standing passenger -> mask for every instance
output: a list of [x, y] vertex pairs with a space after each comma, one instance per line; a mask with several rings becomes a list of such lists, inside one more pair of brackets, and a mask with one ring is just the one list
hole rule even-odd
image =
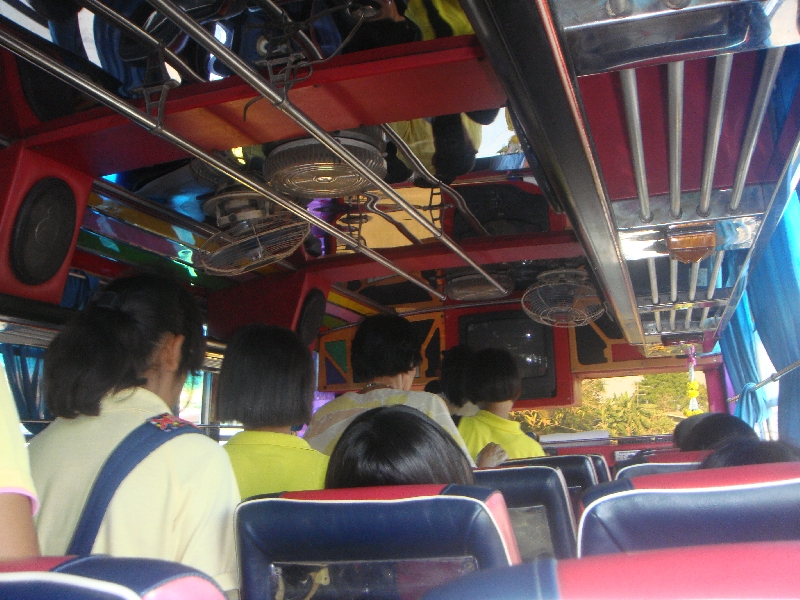
[[544, 451], [539, 443], [521, 431], [521, 424], [508, 418], [514, 403], [521, 393], [521, 378], [513, 356], [507, 351], [502, 349], [489, 348], [478, 351], [471, 359], [465, 377], [465, 385], [470, 399], [482, 409], [474, 416], [464, 417], [459, 421], [459, 431], [464, 439], [470, 452], [474, 456], [488, 443], [493, 442], [500, 445], [506, 452], [510, 459], [515, 459], [544, 456]]
[[219, 380], [217, 417], [223, 421], [240, 421], [246, 429], [232, 437], [225, 446], [235, 473], [242, 499], [259, 494], [323, 488], [329, 457], [311, 448], [305, 440], [292, 434], [293, 427], [308, 423], [311, 417], [315, 380], [311, 354], [297, 334], [282, 327], [253, 324], [240, 329], [227, 346]]
[[[227, 454], [214, 441], [198, 433], [174, 436], [145, 456], [117, 486], [112, 477], [125, 469], [103, 470], [103, 477], [97, 476], [110, 456], [126, 459], [145, 446], [140, 435], [165, 439], [164, 431], [195, 430], [170, 414], [176, 405], [188, 373], [201, 367], [205, 349], [200, 312], [193, 297], [173, 280], [150, 275], [140, 275], [114, 281], [55, 338], [45, 353], [44, 382], [47, 406], [57, 419], [30, 442], [32, 476], [42, 504], [36, 524], [44, 555], [63, 555], [69, 552], [163, 559], [182, 563], [208, 573], [227, 591], [238, 587], [233, 525], [233, 514], [240, 497]], [[96, 531], [81, 517], [93, 486], [116, 488], [106, 510], [86, 510], [88, 517], [103, 515]], [[85, 536], [84, 544], [70, 544], [81, 519], [79, 533]], [[124, 451], [113, 453], [122, 442]]]

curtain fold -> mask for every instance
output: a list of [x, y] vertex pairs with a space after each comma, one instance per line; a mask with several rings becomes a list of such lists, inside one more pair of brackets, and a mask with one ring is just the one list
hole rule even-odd
[[[20, 420], [48, 420], [52, 418], [46, 408], [42, 390], [43, 360], [44, 349], [6, 344], [0, 344], [0, 348], [10, 389], [16, 405]], [[34, 434], [44, 429], [45, 425], [31, 424], [25, 424], [26, 428]]]
[[[747, 384], [754, 384], [760, 380], [757, 363], [753, 320], [751, 319], [750, 304], [747, 291], [745, 291], [734, 314], [720, 339], [721, 352], [732, 384], [737, 393], [741, 393]], [[769, 414], [765, 392], [763, 388], [756, 390], [748, 390], [747, 394], [742, 395], [736, 405], [735, 415], [752, 426], [765, 419]], [[729, 271], [737, 272], [738, 268], [729, 264]]]
[[[752, 311], [763, 344], [776, 370], [785, 368], [800, 358], [800, 252], [797, 248], [800, 231], [800, 202], [795, 192], [790, 199], [781, 221], [773, 235], [763, 256], [751, 272], [748, 287]], [[778, 405], [779, 435], [781, 439], [796, 444], [800, 444], [800, 370], [794, 370], [780, 379]]]

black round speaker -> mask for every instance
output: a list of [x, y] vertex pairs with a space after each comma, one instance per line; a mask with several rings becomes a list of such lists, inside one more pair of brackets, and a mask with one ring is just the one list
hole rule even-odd
[[25, 196], [16, 217], [12, 234], [10, 252], [10, 262], [13, 273], [20, 282], [29, 285], [39, 285], [51, 279], [61, 268], [69, 253], [76, 224], [76, 200], [73, 191], [66, 182], [58, 178], [50, 177], [38, 181]]
[[319, 332], [325, 312], [327, 300], [325, 294], [320, 290], [316, 288], [312, 288], [307, 294], [302, 306], [297, 324], [296, 330], [306, 345], [310, 345], [315, 339]]

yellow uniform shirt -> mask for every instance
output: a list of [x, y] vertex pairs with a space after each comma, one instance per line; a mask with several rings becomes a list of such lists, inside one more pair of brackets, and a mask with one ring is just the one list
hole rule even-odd
[[15, 493], [30, 497], [32, 509], [36, 513], [38, 503], [30, 473], [28, 453], [25, 446], [24, 438], [21, 432], [18, 414], [7, 382], [4, 377], [0, 377], [0, 433], [0, 493]]
[[[234, 540], [233, 515], [240, 498], [228, 456], [218, 444], [204, 435], [189, 434], [176, 437], [155, 450], [132, 470], [117, 489], [101, 524], [92, 552], [124, 557], [146, 557], [179, 562], [198, 569], [213, 577], [224, 590], [238, 588], [238, 574]], [[41, 506], [36, 525], [43, 555], [65, 554], [92, 485], [106, 459], [125, 436], [149, 418], [170, 411], [160, 397], [142, 388], [132, 388], [104, 398], [99, 416], [80, 416], [73, 419], [59, 418], [33, 439], [29, 446], [33, 479], [40, 496]]]
[[311, 448], [305, 440], [296, 436], [281, 433], [254, 431], [242, 431], [231, 438], [224, 447], [228, 453], [238, 484], [242, 499], [255, 495], [291, 491], [323, 489], [329, 457]]
[[355, 417], [368, 410], [379, 407], [403, 404], [421, 411], [448, 431], [467, 455], [467, 449], [450, 415], [444, 400], [436, 395], [425, 392], [405, 391], [389, 388], [378, 388], [363, 392], [348, 392], [323, 405], [314, 415], [305, 436], [310, 446], [329, 456], [345, 429]]
[[521, 423], [503, 418], [485, 410], [480, 410], [475, 416], [464, 417], [460, 420], [458, 428], [473, 458], [490, 442], [496, 443], [503, 447], [510, 459], [517, 459], [544, 456], [545, 454], [540, 444], [521, 431]]
[[[451, 29], [454, 36], [473, 34], [474, 31], [458, 0], [432, 0], [432, 4], [435, 11], [435, 17], [441, 18]], [[423, 40], [429, 40], [437, 37], [423, 0], [410, 0], [404, 16], [414, 22], [421, 30]]]

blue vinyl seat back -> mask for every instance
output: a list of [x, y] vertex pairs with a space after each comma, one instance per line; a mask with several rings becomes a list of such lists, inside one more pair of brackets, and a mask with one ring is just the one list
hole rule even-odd
[[[505, 528], [511, 530], [501, 495], [493, 490], [472, 486], [437, 486], [439, 495], [373, 499], [330, 499], [256, 498], [244, 502], [237, 508], [236, 525], [240, 563], [242, 600], [266, 600], [270, 598], [270, 569], [275, 563], [284, 564], [396, 560], [411, 559], [419, 560], [446, 557], [475, 557], [479, 570], [510, 565], [514, 555], [518, 561], [516, 546], [510, 551], [502, 530], [487, 504], [499, 500], [505, 515]], [[351, 490], [325, 490], [320, 492], [294, 493], [290, 495], [322, 496]], [[397, 489], [429, 486], [391, 486]], [[387, 487], [370, 490], [391, 490]]]
[[800, 540], [800, 463], [776, 463], [776, 464], [701, 470], [645, 476], [598, 485], [583, 495], [584, 508], [578, 532], [578, 557], [582, 556], [707, 544], [789, 540]]
[[605, 457], [601, 454], [588, 454], [589, 457], [592, 461], [596, 473], [597, 479], [599, 483], [607, 482], [612, 479], [609, 467]]
[[562, 474], [559, 470], [545, 466], [523, 466], [475, 470], [474, 474], [477, 485], [498, 490], [503, 494], [508, 508], [523, 561], [527, 562], [543, 554], [536, 551], [539, 533], [529, 531], [529, 524], [524, 511], [536, 507], [543, 507], [553, 556], [557, 558], [574, 558], [576, 551], [575, 522], [568, 490]]
[[510, 466], [547, 466], [560, 469], [569, 488], [582, 491], [598, 483], [598, 478], [592, 458], [588, 455], [573, 454], [569, 455], [549, 456], [508, 461], [503, 465]]

